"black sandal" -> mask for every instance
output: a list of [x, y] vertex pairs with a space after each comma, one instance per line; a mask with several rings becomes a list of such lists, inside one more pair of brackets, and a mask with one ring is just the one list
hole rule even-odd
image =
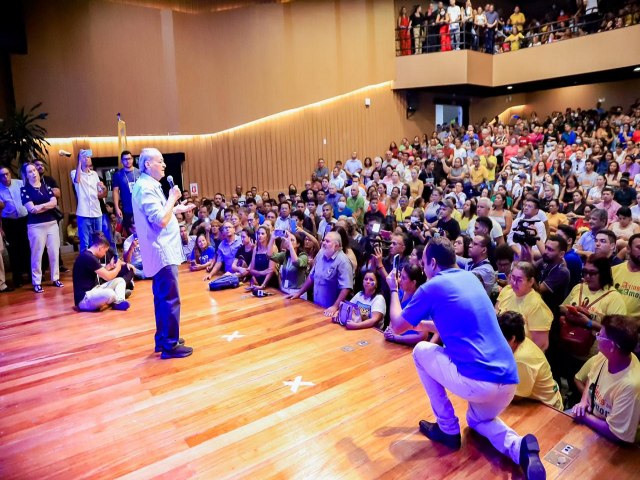
[[44, 291], [44, 290], [41, 285], [34, 285], [33, 289], [35, 293], [43, 293]]
[[61, 281], [57, 280], [53, 282], [53, 285], [58, 288], [60, 288], [64, 287], [64, 285]]

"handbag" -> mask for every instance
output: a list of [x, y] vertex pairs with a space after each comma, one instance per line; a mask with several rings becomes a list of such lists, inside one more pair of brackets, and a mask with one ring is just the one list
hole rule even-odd
[[584, 357], [588, 356], [595, 339], [591, 329], [570, 323], [564, 317], [560, 317], [560, 337], [565, 349], [573, 356], [578, 357]]
[[344, 326], [350, 321], [357, 321], [359, 318], [359, 308], [357, 304], [346, 301], [342, 301], [339, 306], [337, 321], [340, 325]]
[[[595, 341], [595, 337], [591, 329], [583, 326], [577, 325], [567, 321], [565, 317], [560, 317], [560, 339], [569, 353], [576, 357], [587, 357]], [[614, 290], [610, 290], [599, 297], [589, 305], [590, 308]], [[583, 284], [580, 284], [579, 305], [582, 305], [582, 298]]]
[[240, 282], [237, 276], [233, 275], [223, 275], [209, 283], [209, 291], [216, 291], [228, 289], [235, 288], [239, 287]]
[[55, 207], [52, 211], [53, 214], [55, 219], [56, 219], [56, 222], [59, 222], [63, 220], [64, 219], [64, 215], [62, 211], [58, 208], [60, 207]]

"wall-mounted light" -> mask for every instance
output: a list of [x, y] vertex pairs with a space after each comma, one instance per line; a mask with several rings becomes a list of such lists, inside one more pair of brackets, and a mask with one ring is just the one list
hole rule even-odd
[[633, 71], [636, 72], [640, 72], [640, 66], [636, 67], [635, 67]]

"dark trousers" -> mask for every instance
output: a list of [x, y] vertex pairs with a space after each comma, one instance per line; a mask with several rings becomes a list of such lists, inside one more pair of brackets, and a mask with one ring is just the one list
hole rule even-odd
[[20, 284], [23, 282], [23, 275], [30, 277], [31, 268], [30, 265], [31, 251], [27, 231], [27, 216], [17, 219], [3, 218], [2, 223], [3, 229], [6, 235], [7, 246], [9, 258], [13, 275], [13, 282]]
[[127, 236], [131, 233], [130, 228], [133, 222], [133, 213], [128, 213], [123, 211], [122, 213], [123, 213], [122, 225], [124, 229]]
[[154, 297], [154, 301], [156, 325], [155, 344], [165, 350], [171, 350], [176, 346], [179, 338], [180, 308], [181, 304], [178, 281], [178, 267], [175, 265], [168, 265], [159, 270], [153, 277], [152, 284], [152, 290]]
[[494, 54], [495, 33], [495, 29], [488, 29], [486, 30], [485, 39], [485, 49], [486, 53]]

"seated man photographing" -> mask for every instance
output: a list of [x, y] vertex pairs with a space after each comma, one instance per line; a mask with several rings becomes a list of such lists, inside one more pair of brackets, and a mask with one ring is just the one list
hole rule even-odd
[[[121, 269], [126, 264], [121, 259], [113, 260], [105, 267], [100, 263], [100, 259], [104, 258], [110, 247], [110, 243], [102, 232], [97, 232], [92, 235], [89, 248], [81, 252], [74, 263], [73, 272], [74, 302], [80, 311], [97, 311], [110, 304], [114, 310], [127, 310], [130, 305], [125, 299], [126, 281], [118, 276]], [[98, 284], [98, 277], [107, 283]]]

